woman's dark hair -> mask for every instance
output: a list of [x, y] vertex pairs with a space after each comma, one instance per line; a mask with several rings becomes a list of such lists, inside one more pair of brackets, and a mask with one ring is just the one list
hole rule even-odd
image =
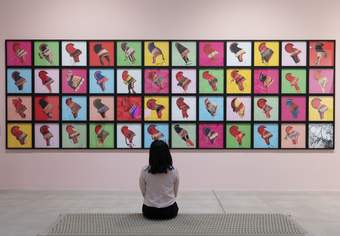
[[168, 170], [172, 170], [173, 168], [173, 164], [171, 155], [169, 149], [168, 145], [163, 141], [159, 140], [155, 140], [151, 145], [150, 147], [149, 154], [149, 173], [155, 174], [160, 173], [167, 173]]

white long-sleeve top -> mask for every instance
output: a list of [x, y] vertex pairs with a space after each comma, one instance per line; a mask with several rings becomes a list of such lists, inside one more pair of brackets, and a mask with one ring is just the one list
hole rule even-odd
[[152, 174], [148, 172], [149, 167], [145, 166], [142, 170], [140, 176], [139, 183], [140, 189], [144, 198], [144, 205], [151, 207], [162, 208], [167, 207], [175, 203], [178, 191], [179, 183], [179, 175], [177, 169], [174, 168], [166, 173], [158, 174]]

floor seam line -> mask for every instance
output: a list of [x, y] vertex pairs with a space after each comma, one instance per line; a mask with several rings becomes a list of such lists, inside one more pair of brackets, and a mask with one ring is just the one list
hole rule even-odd
[[222, 203], [218, 197], [215, 191], [213, 189], [212, 192], [216, 199], [224, 214], [226, 215], [227, 214], [225, 209], [224, 208]]

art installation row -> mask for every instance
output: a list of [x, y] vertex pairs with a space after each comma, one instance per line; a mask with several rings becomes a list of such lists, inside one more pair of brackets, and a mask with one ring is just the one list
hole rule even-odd
[[59, 148], [92, 149], [148, 148], [153, 140], [161, 139], [169, 143], [171, 148], [228, 149], [334, 149], [335, 71], [335, 40], [201, 40], [16, 40], [6, 40], [6, 147], [10, 149]]

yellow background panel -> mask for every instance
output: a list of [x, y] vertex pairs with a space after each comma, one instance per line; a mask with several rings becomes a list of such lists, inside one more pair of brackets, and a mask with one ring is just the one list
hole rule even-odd
[[165, 41], [166, 42], [160, 41], [156, 41], [154, 42], [157, 48], [158, 47], [163, 53], [165, 61], [164, 59], [164, 62], [161, 55], [156, 58], [156, 64], [152, 63], [152, 59], [153, 57], [152, 53], [150, 53], [148, 49], [148, 44], [152, 41], [147, 41], [145, 42], [144, 43], [144, 65], [147, 66], [169, 66], [169, 42]]
[[[7, 127], [7, 131], [8, 139], [7, 137], [8, 147], [11, 148], [32, 148], [32, 126], [31, 124], [19, 123], [21, 124], [15, 123], [9, 123]], [[22, 131], [28, 135], [25, 140], [25, 142], [22, 146], [20, 143], [16, 138], [16, 137], [12, 135], [11, 130], [12, 127], [16, 125], [19, 126], [21, 131]]]
[[[252, 79], [251, 73], [252, 74], [250, 69], [239, 69], [235, 68], [235, 69], [228, 69], [226, 71], [226, 89], [227, 93], [247, 94], [251, 93], [251, 89]], [[238, 70], [240, 74], [244, 76], [246, 80], [244, 82], [244, 89], [243, 91], [239, 90], [238, 86], [234, 81], [232, 82], [231, 72], [236, 69], [236, 70]]]
[[[168, 97], [156, 96], [145, 96], [144, 101], [144, 119], [147, 121], [168, 121], [169, 119], [169, 99]], [[165, 108], [162, 112], [162, 117], [160, 118], [157, 117], [157, 113], [155, 110], [151, 110], [148, 108], [147, 107], [147, 101], [151, 98], [152, 98], [156, 99], [156, 103], [158, 104], [162, 104]]]
[[259, 50], [258, 47], [262, 42], [263, 41], [256, 41], [254, 44], [254, 66], [279, 66], [279, 42], [269, 41], [267, 41], [265, 42], [267, 47], [273, 50], [273, 54], [271, 58], [268, 63], [264, 63], [262, 60], [262, 58]]
[[314, 97], [315, 99], [315, 96], [311, 96], [310, 98], [309, 96], [309, 120], [312, 121], [333, 121], [334, 118], [333, 117], [334, 112], [333, 109], [333, 98], [331, 97], [319, 97], [321, 100], [321, 104], [323, 104], [327, 105], [328, 109], [324, 114], [324, 118], [322, 119], [321, 119], [318, 111], [311, 106], [311, 102]]

